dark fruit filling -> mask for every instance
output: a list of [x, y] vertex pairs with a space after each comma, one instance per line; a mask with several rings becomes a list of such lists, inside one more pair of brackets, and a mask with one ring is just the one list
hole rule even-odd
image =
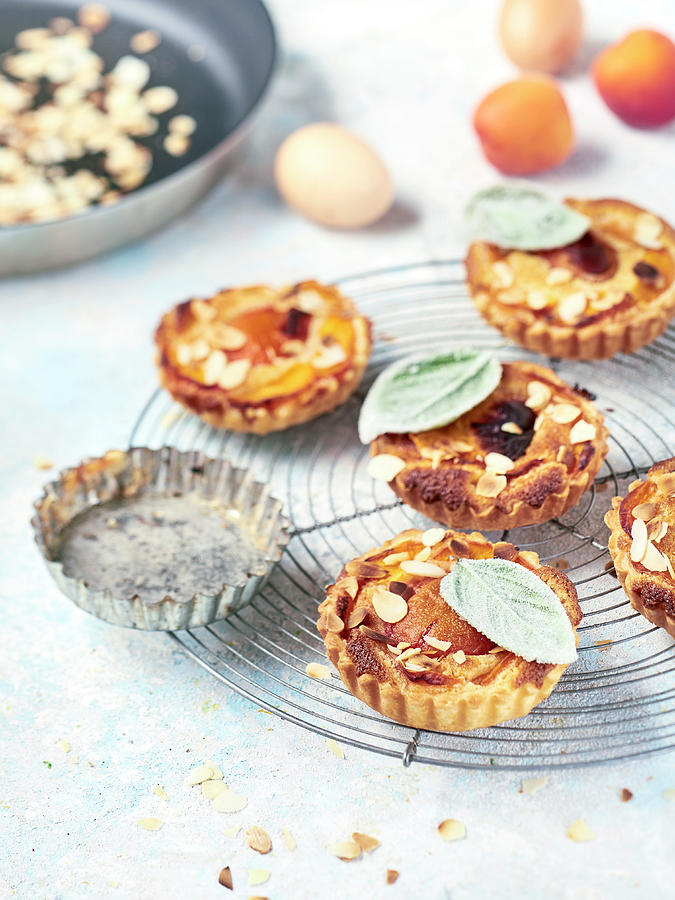
[[289, 338], [293, 339], [306, 340], [308, 332], [309, 322], [311, 318], [311, 314], [295, 308], [290, 308], [286, 321], [283, 328], [283, 333]]
[[609, 248], [589, 231], [577, 241], [567, 246], [565, 250], [571, 262], [579, 269], [587, 273], [597, 275], [607, 272], [613, 264]]
[[[491, 411], [488, 419], [482, 422], [472, 424], [472, 429], [476, 432], [481, 448], [486, 452], [497, 452], [508, 457], [512, 460], [516, 460], [526, 452], [534, 434], [533, 428], [536, 417], [535, 413], [523, 403], [515, 401], [506, 401], [496, 405]], [[508, 422], [513, 423], [521, 428], [522, 434], [513, 434], [502, 430], [502, 425]]]

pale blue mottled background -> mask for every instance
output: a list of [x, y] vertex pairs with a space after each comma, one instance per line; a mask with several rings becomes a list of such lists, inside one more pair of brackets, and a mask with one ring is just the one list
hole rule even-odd
[[[486, 90], [513, 72], [496, 45], [494, 0], [387, 2], [273, 0], [284, 54], [279, 77], [236, 171], [192, 214], [140, 245], [68, 271], [7, 281], [0, 286], [3, 438], [0, 501], [4, 538], [0, 546], [0, 898], [223, 898], [216, 876], [223, 865], [232, 865], [237, 897], [310, 898], [338, 893], [343, 897], [538, 898], [670, 897], [675, 869], [675, 802], [664, 799], [663, 790], [675, 787], [673, 754], [619, 766], [552, 774], [546, 788], [533, 797], [519, 794], [520, 776], [411, 767], [349, 748], [343, 761], [330, 754], [324, 740], [261, 712], [205, 675], [163, 636], [131, 633], [98, 622], [70, 605], [50, 582], [27, 527], [31, 504], [46, 476], [32, 465], [36, 454], [51, 458], [59, 468], [127, 441], [132, 422], [155, 384], [149, 339], [159, 314], [173, 302], [232, 283], [333, 277], [372, 267], [463, 252], [460, 209], [470, 191], [494, 178], [479, 154], [467, 121], [475, 102]], [[304, 121], [333, 117], [369, 139], [384, 155], [396, 180], [400, 204], [383, 223], [361, 234], [323, 232], [281, 206], [270, 179], [273, 150], [284, 135]], [[632, 131], [611, 117], [578, 65], [564, 85], [579, 133], [579, 149], [569, 164], [537, 180], [565, 194], [625, 196], [675, 220], [673, 126], [652, 134]], [[587, 0], [589, 38], [582, 63], [603, 43], [637, 25], [650, 24], [675, 32], [673, 0]], [[240, 815], [217, 815], [197, 790], [183, 786], [188, 767], [211, 756], [221, 764], [227, 782], [250, 801]], [[375, 834], [383, 844], [373, 855], [348, 865], [328, 856], [324, 846], [358, 829]], [[221, 832], [226, 827], [258, 823], [269, 830], [276, 846], [264, 859]], [[447, 816], [465, 821], [469, 837], [460, 843], [442, 844], [435, 826]], [[567, 825], [582, 815], [598, 837], [589, 844], [574, 844], [564, 837]], [[269, 884], [246, 889], [246, 867], [269, 868]], [[135, 820], [150, 815], [162, 817], [165, 826], [156, 834], [140, 830]], [[279, 838], [282, 826], [291, 828], [299, 847], [290, 855]], [[402, 872], [396, 886], [383, 886], [387, 866]], [[155, 783], [166, 788], [169, 804], [150, 794]], [[628, 805], [618, 801], [623, 786], [636, 795]], [[54, 746], [59, 739], [70, 741], [71, 755]]]

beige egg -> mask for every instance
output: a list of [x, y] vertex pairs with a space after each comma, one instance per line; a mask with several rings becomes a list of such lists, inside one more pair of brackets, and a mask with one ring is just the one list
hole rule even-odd
[[380, 219], [391, 207], [393, 200], [393, 186], [389, 173], [377, 154], [359, 138], [337, 125], [330, 123], [316, 123], [299, 129], [286, 138], [277, 152], [274, 169], [277, 186], [284, 200], [306, 218], [328, 227], [348, 229], [364, 227]]
[[582, 38], [583, 16], [579, 0], [504, 0], [500, 19], [500, 39], [505, 52], [516, 65], [525, 70], [549, 73], [556, 73], [566, 66], [578, 51]]

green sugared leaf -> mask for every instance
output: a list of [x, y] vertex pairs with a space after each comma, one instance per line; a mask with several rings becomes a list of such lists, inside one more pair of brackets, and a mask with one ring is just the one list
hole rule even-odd
[[440, 586], [441, 595], [451, 608], [476, 629], [498, 645], [529, 661], [535, 660], [541, 663], [566, 664], [576, 660], [575, 638], [571, 624], [562, 604], [554, 591], [532, 572], [516, 562], [494, 558], [477, 560], [459, 559], [452, 572], [442, 579]]
[[415, 356], [392, 364], [377, 377], [362, 405], [358, 425], [360, 441], [368, 443], [383, 433], [415, 433], [446, 425], [477, 405], [495, 389], [501, 379], [501, 367], [496, 358], [485, 352], [465, 349], [429, 356]]
[[504, 186], [500, 185], [477, 192], [465, 210], [465, 217], [474, 239], [486, 241], [505, 249], [515, 249], [533, 251], [559, 248], [576, 241], [587, 232], [591, 224], [589, 219], [567, 206], [531, 189], [520, 186]]

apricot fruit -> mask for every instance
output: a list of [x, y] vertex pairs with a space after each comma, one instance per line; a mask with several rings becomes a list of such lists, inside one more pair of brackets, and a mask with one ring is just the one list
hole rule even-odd
[[665, 34], [652, 30], [644, 29], [631, 32], [622, 40], [608, 47], [597, 56], [593, 65], [593, 75], [596, 86], [605, 103], [617, 116], [630, 125], [643, 128], [658, 127], [671, 121], [675, 116], [675, 44]]
[[486, 96], [474, 111], [473, 124], [488, 161], [504, 174], [519, 175], [534, 174], [557, 166], [565, 160], [573, 150], [575, 139], [571, 118], [563, 96], [553, 79], [542, 75], [530, 75], [501, 85]]

